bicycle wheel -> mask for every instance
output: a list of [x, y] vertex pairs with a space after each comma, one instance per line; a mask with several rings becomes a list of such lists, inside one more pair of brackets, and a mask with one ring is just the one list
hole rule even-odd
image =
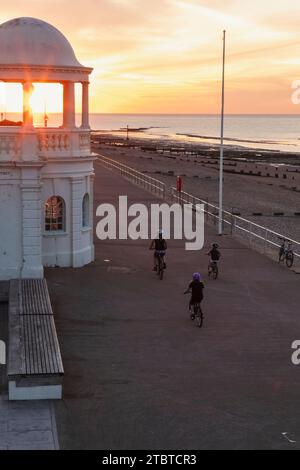
[[218, 267], [219, 266], [215, 265], [213, 271], [213, 278], [215, 281], [218, 277]]
[[197, 314], [196, 312], [195, 317], [197, 321], [197, 325], [200, 329], [203, 325], [203, 315], [200, 305], [197, 305], [196, 310]]
[[291, 251], [286, 254], [286, 263], [287, 267], [291, 268], [293, 266], [294, 260], [294, 253]]
[[163, 268], [163, 263], [161, 257], [159, 257], [159, 265], [158, 272], [160, 280], [163, 280], [164, 269]]
[[160, 274], [160, 262], [159, 257], [157, 261], [157, 267], [156, 274], [159, 278]]
[[279, 253], [279, 262], [280, 262], [284, 261], [285, 255], [285, 250], [282, 248], [280, 248]]
[[160, 273], [160, 280], [163, 280], [163, 276], [164, 272], [163, 268], [161, 268]]

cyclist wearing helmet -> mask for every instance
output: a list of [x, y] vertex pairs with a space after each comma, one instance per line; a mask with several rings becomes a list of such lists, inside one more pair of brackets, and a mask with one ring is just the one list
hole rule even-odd
[[167, 243], [165, 239], [163, 237], [163, 230], [159, 230], [159, 233], [158, 238], [154, 239], [151, 243], [149, 248], [150, 250], [154, 250], [154, 266], [153, 270], [157, 272], [158, 266], [158, 255], [162, 256], [162, 260], [164, 264], [164, 269], [166, 269], [165, 256], [167, 248]]
[[210, 257], [210, 262], [209, 266], [213, 263], [219, 261], [221, 254], [218, 248], [219, 248], [217, 243], [213, 243], [212, 246], [211, 250], [207, 253]]
[[201, 303], [203, 299], [203, 293], [204, 285], [202, 281], [201, 280], [201, 276], [198, 272], [193, 274], [193, 279], [190, 283], [187, 290], [186, 289], [185, 294], [191, 292], [191, 298], [189, 304], [189, 309], [191, 313], [192, 311], [192, 306], [197, 303]]

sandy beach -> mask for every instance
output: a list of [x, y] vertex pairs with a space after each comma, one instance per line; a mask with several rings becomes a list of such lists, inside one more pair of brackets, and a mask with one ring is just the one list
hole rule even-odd
[[[127, 139], [125, 135], [117, 134], [101, 134], [97, 133], [92, 136], [93, 144], [93, 151], [114, 159], [165, 182], [169, 191], [176, 183], [176, 175], [182, 175], [183, 181], [183, 190], [208, 201], [214, 204], [218, 204], [218, 169], [200, 162], [201, 157], [215, 158], [218, 154], [218, 148], [209, 146], [184, 144], [166, 141], [145, 139], [141, 136]], [[300, 192], [284, 187], [279, 179], [228, 173], [224, 174], [224, 204], [226, 210], [235, 212], [248, 219], [298, 241], [300, 237], [300, 209]], [[299, 164], [299, 156], [295, 154], [264, 152], [228, 147], [225, 150], [225, 159], [247, 159], [247, 161], [265, 161], [269, 163], [280, 163]], [[172, 147], [177, 147], [178, 151], [161, 153], [154, 149]], [[274, 215], [282, 212], [284, 216]], [[262, 215], [253, 215], [258, 212]], [[186, 153], [187, 149], [191, 153]]]

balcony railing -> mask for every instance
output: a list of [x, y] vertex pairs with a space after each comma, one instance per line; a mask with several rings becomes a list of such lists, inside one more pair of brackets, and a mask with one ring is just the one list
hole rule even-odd
[[36, 155], [39, 157], [51, 158], [64, 157], [82, 157], [90, 155], [90, 132], [80, 129], [44, 128], [36, 128], [31, 132], [24, 132], [24, 128], [20, 127], [0, 127], [0, 161], [14, 161], [21, 160], [24, 153], [28, 154], [28, 145], [32, 146], [32, 156]]
[[0, 161], [9, 159], [10, 160], [17, 160], [20, 158], [22, 145], [21, 142], [21, 137], [20, 132], [16, 131], [17, 132], [11, 132], [11, 129], [3, 129], [4, 130], [0, 129]]
[[70, 150], [70, 138], [69, 133], [65, 131], [61, 132], [60, 130], [48, 129], [38, 129], [38, 150], [40, 156], [44, 156], [62, 154], [67, 154]]
[[38, 136], [38, 147], [39, 155], [43, 157], [72, 156], [78, 157], [90, 155], [90, 132], [79, 129], [70, 130], [68, 129], [46, 128], [41, 128], [37, 130]]

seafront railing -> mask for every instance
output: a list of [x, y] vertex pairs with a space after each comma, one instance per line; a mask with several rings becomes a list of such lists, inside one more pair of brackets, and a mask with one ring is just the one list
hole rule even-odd
[[[241, 242], [246, 243], [252, 248], [274, 259], [278, 256], [278, 252], [281, 245], [280, 238], [287, 239], [292, 242], [292, 247], [295, 258], [295, 263], [298, 267], [300, 263], [300, 242], [292, 239], [286, 236], [271, 230], [252, 221], [224, 210], [222, 213], [222, 218], [224, 229], [225, 230], [232, 235], [240, 239]], [[219, 221], [219, 207], [186, 192], [180, 191], [173, 187], [171, 190], [172, 201], [182, 204], [192, 204], [195, 211], [196, 209], [196, 204], [203, 204], [206, 221], [211, 223], [217, 225]]]
[[155, 194], [155, 195], [164, 199], [166, 194], [166, 188], [164, 183], [160, 181], [134, 169], [115, 160], [109, 158], [102, 155], [98, 155], [98, 159], [106, 168], [115, 170], [122, 176], [134, 183]]
[[[287, 239], [292, 242], [292, 247], [294, 254], [296, 267], [300, 267], [300, 242], [249, 220], [225, 210], [222, 210], [222, 218], [224, 231], [239, 239], [242, 243], [246, 244], [251, 248], [268, 256], [273, 259], [278, 259], [278, 253], [281, 245], [280, 238]], [[166, 191], [166, 185], [162, 182], [117, 161], [99, 154], [98, 159], [102, 165], [111, 170], [115, 170], [121, 175], [130, 181], [141, 186], [145, 189], [164, 199], [169, 199], [169, 195]], [[219, 221], [219, 207], [207, 201], [183, 191], [178, 191], [175, 187], [171, 187], [171, 201], [183, 204], [192, 204], [195, 211], [196, 205], [200, 204], [204, 206], [204, 211], [206, 222], [210, 224], [217, 225]]]

